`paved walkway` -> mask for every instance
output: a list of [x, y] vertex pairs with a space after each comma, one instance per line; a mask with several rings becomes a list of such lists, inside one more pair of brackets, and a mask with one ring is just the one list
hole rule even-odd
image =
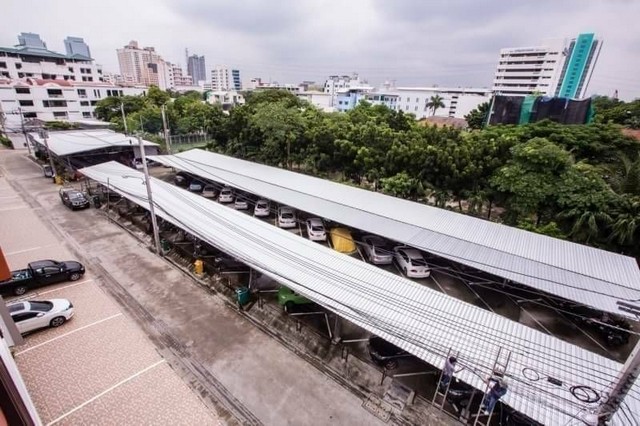
[[155, 344], [163, 358], [203, 399], [208, 406], [224, 420], [231, 423], [238, 421], [247, 424], [290, 425], [382, 425], [381, 421], [361, 407], [362, 401], [256, 328], [228, 307], [217, 297], [199, 286], [164, 260], [156, 256], [94, 209], [72, 212], [61, 206], [56, 190], [21, 153], [3, 151], [0, 160], [13, 186], [21, 191], [43, 218], [46, 227], [52, 227], [96, 274], [96, 282], [123, 307], [128, 316], [133, 317]]

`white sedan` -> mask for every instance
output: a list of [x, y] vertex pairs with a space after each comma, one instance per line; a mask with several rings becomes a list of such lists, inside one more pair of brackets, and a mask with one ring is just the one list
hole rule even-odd
[[68, 320], [72, 318], [74, 311], [72, 303], [66, 299], [53, 299], [42, 301], [29, 301], [13, 303], [7, 305], [11, 316], [21, 334], [24, 334], [41, 328], [52, 327], [58, 327], [64, 324]]
[[326, 233], [323, 222], [320, 218], [311, 218], [306, 220], [306, 224], [307, 232], [309, 240], [314, 241], [326, 241]]
[[430, 276], [430, 269], [420, 250], [405, 246], [399, 246], [394, 248], [394, 255], [395, 259], [405, 276], [412, 278], [426, 278]]
[[233, 191], [229, 188], [225, 187], [220, 191], [218, 201], [221, 203], [230, 203], [234, 201], [234, 196]]
[[278, 215], [278, 226], [281, 228], [293, 228], [297, 226], [297, 221], [295, 211], [293, 208], [284, 206], [279, 208]]
[[371, 263], [378, 265], [384, 265], [391, 264], [393, 260], [393, 252], [388, 242], [379, 236], [372, 235], [363, 236], [363, 243], [362, 247], [365, 254]]
[[235, 200], [234, 207], [237, 210], [247, 210], [248, 208], [248, 203], [246, 199], [246, 198], [241, 197], [237, 196]]
[[270, 214], [270, 204], [268, 200], [261, 199], [256, 202], [254, 210], [254, 216], [259, 217], [268, 217]]

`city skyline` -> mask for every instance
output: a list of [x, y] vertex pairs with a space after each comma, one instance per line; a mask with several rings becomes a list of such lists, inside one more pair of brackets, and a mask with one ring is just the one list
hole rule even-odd
[[[375, 1], [355, 1], [334, 9], [328, 2], [303, 4], [287, 2], [276, 5], [267, 5], [255, 0], [245, 4], [218, 2], [187, 1], [182, 3], [140, 1], [121, 8], [114, 4], [87, 4], [72, 0], [62, 1], [67, 7], [57, 7], [44, 3], [26, 7], [28, 0], [19, 4], [12, 0], [6, 9], [4, 23], [0, 31], [0, 45], [12, 46], [20, 32], [38, 32], [51, 50], [64, 52], [63, 39], [70, 34], [82, 37], [89, 46], [97, 63], [104, 66], [105, 71], [118, 72], [117, 50], [131, 40], [138, 40], [142, 46], [153, 46], [165, 60], [180, 64], [185, 71], [184, 47], [207, 58], [207, 75], [215, 65], [224, 65], [241, 70], [243, 78], [260, 77], [265, 81], [293, 83], [305, 80], [324, 81], [328, 75], [358, 73], [375, 86], [392, 79], [400, 86], [416, 86], [491, 87], [501, 48], [519, 46], [540, 46], [548, 38], [571, 38], [582, 32], [594, 32], [605, 42], [587, 94], [612, 95], [616, 89], [624, 100], [640, 97], [640, 84], [635, 77], [635, 70], [640, 68], [640, 59], [634, 49], [640, 39], [640, 31], [628, 31], [634, 27], [633, 18], [640, 13], [640, 3], [621, 0], [606, 2], [569, 0], [560, 4], [546, 0], [532, 4], [504, 4], [496, 2], [480, 5], [459, 1], [424, 5], [414, 0], [397, 4]], [[143, 13], [153, 7], [154, 14]], [[215, 44], [210, 40], [225, 40]]]

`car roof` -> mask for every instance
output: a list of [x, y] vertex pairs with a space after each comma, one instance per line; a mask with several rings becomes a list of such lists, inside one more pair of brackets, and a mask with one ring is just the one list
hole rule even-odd
[[293, 213], [294, 211], [295, 210], [291, 207], [285, 206], [281, 206], [280, 208], [280, 212], [284, 212], [282, 213], [288, 212]]
[[400, 247], [396, 250], [404, 252], [408, 257], [413, 258], [424, 258], [424, 257], [420, 251], [414, 248], [410, 247]]
[[316, 224], [321, 225], [323, 224], [321, 219], [319, 218], [310, 218], [306, 220], [312, 224]]
[[387, 241], [383, 238], [376, 235], [367, 235], [363, 237], [363, 240], [368, 240], [372, 242], [373, 243], [378, 243], [385, 244], [386, 242]]
[[12, 303], [7, 305], [8, 309], [11, 314], [18, 313], [25, 310], [27, 305], [23, 302], [18, 302], [16, 303]]
[[36, 268], [40, 267], [53, 266], [57, 266], [57, 262], [53, 260], [47, 260], [49, 259], [45, 260], [41, 260], [30, 262], [29, 265]]

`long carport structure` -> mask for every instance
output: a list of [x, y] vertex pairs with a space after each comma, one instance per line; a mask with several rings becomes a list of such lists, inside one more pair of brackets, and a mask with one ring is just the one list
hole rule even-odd
[[[510, 390], [502, 401], [542, 424], [576, 424], [583, 415], [597, 408], [621, 368], [621, 364], [428, 288], [295, 235], [291, 233], [152, 177], [151, 185], [156, 213], [162, 218], [226, 252], [280, 283], [295, 290], [340, 316], [406, 350], [432, 365], [441, 367], [450, 348], [458, 349], [460, 364], [466, 368], [456, 376], [481, 391], [485, 389], [484, 380], [490, 373], [497, 355], [502, 349], [512, 353], [505, 373], [510, 381]], [[115, 162], [110, 162], [82, 169], [81, 173], [145, 208], [149, 208], [143, 174]]]
[[634, 258], [530, 232], [481, 219], [294, 172], [197, 149], [174, 155], [152, 157], [156, 161], [200, 177], [220, 182], [340, 223], [424, 250], [450, 260], [579, 304], [635, 319], [640, 311], [640, 271]]

